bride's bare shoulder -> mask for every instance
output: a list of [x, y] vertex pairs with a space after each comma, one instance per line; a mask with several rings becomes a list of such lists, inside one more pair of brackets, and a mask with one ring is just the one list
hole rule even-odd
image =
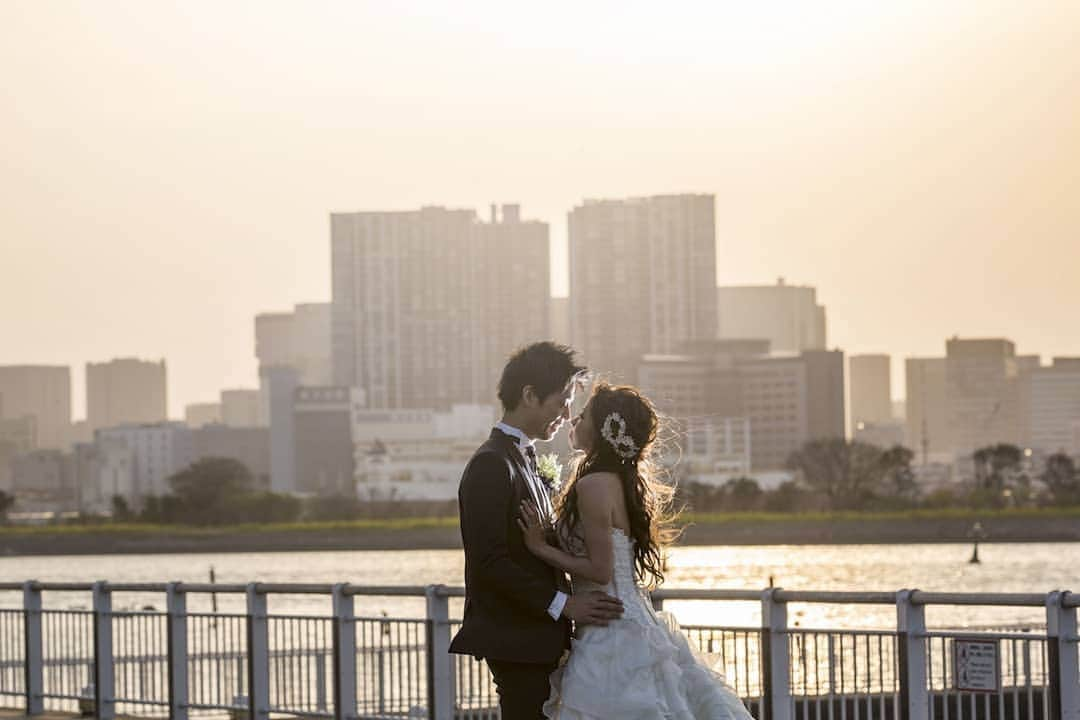
[[605, 495], [617, 493], [621, 496], [621, 481], [618, 475], [611, 472], [599, 471], [589, 473], [581, 477], [577, 480], [578, 490], [580, 494], [598, 495], [601, 494]]

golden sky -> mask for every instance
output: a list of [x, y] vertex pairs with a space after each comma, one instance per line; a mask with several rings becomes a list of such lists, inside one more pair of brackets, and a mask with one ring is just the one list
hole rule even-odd
[[4, 0], [0, 12], [0, 363], [72, 364], [80, 417], [84, 362], [125, 355], [168, 359], [172, 414], [189, 402], [214, 400], [220, 387], [254, 386], [253, 315], [330, 298], [328, 212], [441, 204], [482, 209], [490, 202], [521, 202], [525, 214], [552, 224], [555, 293], [565, 293], [565, 212], [583, 198], [705, 191], [717, 195], [719, 282], [815, 284], [829, 312], [830, 344], [852, 352], [890, 352], [898, 375], [905, 355], [942, 354], [947, 336], [1007, 336], [1025, 353], [1080, 354], [1080, 2], [1004, 2], [668, 3], [53, 2]]

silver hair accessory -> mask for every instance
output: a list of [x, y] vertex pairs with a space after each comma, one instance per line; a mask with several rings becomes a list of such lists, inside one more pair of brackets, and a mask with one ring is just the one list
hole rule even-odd
[[632, 460], [639, 450], [638, 446], [627, 432], [627, 426], [625, 421], [619, 413], [613, 411], [606, 418], [601, 429], [601, 433], [605, 440], [611, 444], [616, 454], [625, 460]]

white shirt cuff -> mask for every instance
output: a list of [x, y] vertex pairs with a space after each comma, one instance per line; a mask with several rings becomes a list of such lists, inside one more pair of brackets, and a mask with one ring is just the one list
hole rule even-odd
[[547, 611], [554, 621], [558, 621], [561, 617], [562, 613], [568, 598], [567, 594], [557, 590], [557, 592], [549, 606]]

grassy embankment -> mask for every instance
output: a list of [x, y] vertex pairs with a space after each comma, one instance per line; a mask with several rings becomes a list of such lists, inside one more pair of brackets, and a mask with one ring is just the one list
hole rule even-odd
[[[350, 531], [406, 531], [427, 528], [457, 528], [457, 516], [438, 517], [383, 518], [330, 521], [315, 521], [280, 523], [253, 523], [225, 526], [211, 526], [106, 522], [33, 525], [0, 525], [0, 535], [126, 534], [157, 534], [195, 536], [205, 535]], [[885, 512], [833, 511], [798, 513], [759, 512], [684, 513], [677, 519], [680, 525], [692, 526], [732, 524], [765, 526], [774, 524], [897, 521], [951, 520], [990, 521], [997, 519], [1080, 519], [1080, 505], [1071, 507], [991, 509], [956, 508], [918, 509]]]

